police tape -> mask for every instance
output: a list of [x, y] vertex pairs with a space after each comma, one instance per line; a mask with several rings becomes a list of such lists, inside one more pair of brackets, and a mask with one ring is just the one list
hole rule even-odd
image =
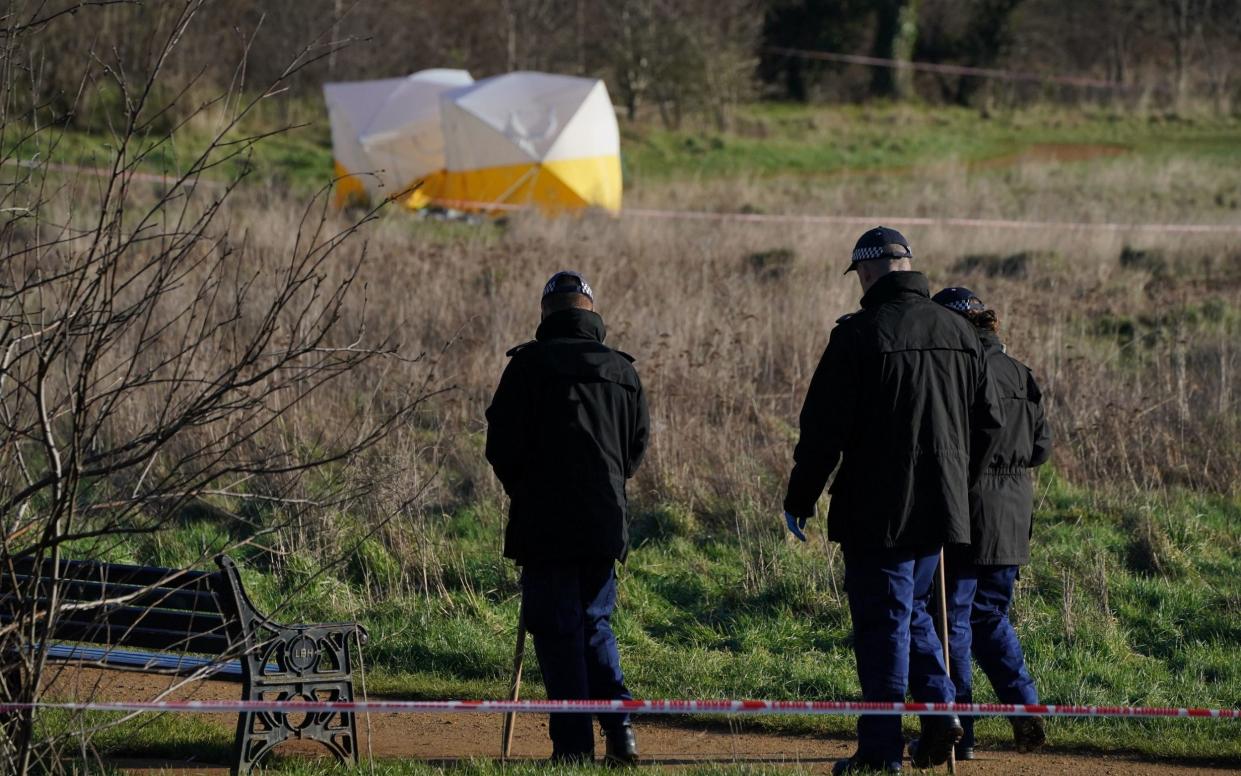
[[[1051, 230], [1169, 233], [1176, 234], [1241, 234], [1241, 224], [1198, 224], [1099, 222], [1079, 222], [951, 217], [824, 215], [812, 214], [780, 214], [678, 210], [643, 208], [624, 208], [617, 215], [621, 218], [636, 218], [690, 221], [727, 222], [754, 224], [791, 224], [869, 226], [879, 223], [906, 226]], [[536, 205], [437, 198], [431, 202], [440, 207], [469, 211], [494, 212], [545, 212]], [[0, 163], [31, 167], [41, 164], [52, 170], [97, 175], [111, 175], [110, 170], [25, 160], [7, 160]], [[125, 174], [132, 179], [165, 183], [182, 180], [171, 176], [130, 171]], [[224, 186], [224, 182], [204, 180], [196, 176], [192, 181], [193, 185]]]
[[1068, 76], [1007, 69], [989, 68], [942, 63], [894, 59], [828, 51], [778, 47], [764, 47], [765, 52], [784, 56], [894, 69], [903, 69], [949, 75], [971, 76], [1004, 80], [1054, 84], [1122, 91], [1140, 91], [1143, 87], [1136, 84], [1126, 84], [1084, 76]]
[[[828, 215], [808, 214], [782, 214], [625, 208], [615, 215], [622, 219], [626, 218], [715, 222], [719, 223], [840, 225], [847, 226], [884, 224], [910, 226], [1049, 230], [1174, 233], [1181, 234], [1241, 234], [1241, 224], [1199, 224], [1054, 221], [952, 217]], [[535, 205], [447, 199], [433, 199], [433, 203], [442, 207], [466, 211], [525, 212], [545, 212]]]
[[173, 700], [165, 701], [107, 701], [76, 703], [43, 702], [35, 703], [0, 703], [0, 714], [36, 709], [56, 709], [76, 711], [142, 713], [152, 712], [233, 713], [250, 712], [283, 713], [582, 713], [594, 714], [609, 713], [686, 715], [717, 714], [753, 716], [782, 715], [920, 715], [943, 716], [949, 715], [1126, 718], [1175, 718], [1241, 720], [1241, 709], [1226, 709], [1087, 705], [823, 701], [723, 700], [528, 700], [522, 701], [482, 700], [401, 701], [397, 700], [333, 701], [263, 700], [248, 701], [198, 700]]

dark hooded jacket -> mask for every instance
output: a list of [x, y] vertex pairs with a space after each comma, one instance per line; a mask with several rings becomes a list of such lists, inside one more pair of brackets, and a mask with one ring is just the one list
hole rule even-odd
[[784, 507], [793, 516], [810, 517], [832, 471], [841, 464], [830, 490], [828, 537], [848, 546], [871, 548], [927, 548], [946, 543], [963, 545], [970, 541], [969, 488], [987, 459], [1003, 420], [978, 334], [965, 319], [930, 300], [926, 278], [917, 272], [893, 272], [879, 279], [861, 300], [862, 311], [839, 320], [810, 384], [800, 418], [800, 434]]
[[604, 558], [625, 559], [628, 543], [626, 479], [634, 475], [646, 449], [649, 435], [648, 409], [640, 380], [629, 356], [604, 346], [605, 328], [601, 317], [593, 312], [575, 309], [556, 312], [543, 319], [533, 342], [514, 348], [486, 416], [488, 420], [486, 455], [511, 501], [503, 554], [519, 563]]
[[970, 493], [972, 543], [968, 553], [973, 562], [980, 565], [1014, 565], [1029, 563], [1033, 504], [1033, 483], [1029, 470], [1048, 461], [1051, 450], [1051, 438], [1041, 402], [1041, 392], [1029, 368], [1006, 353], [998, 336], [991, 332], [981, 332], [990, 374], [998, 392], [1004, 416], [1004, 424], [997, 444], [977, 484]]

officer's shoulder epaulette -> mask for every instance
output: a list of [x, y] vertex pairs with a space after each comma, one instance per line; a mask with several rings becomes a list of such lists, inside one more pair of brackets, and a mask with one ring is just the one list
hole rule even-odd
[[515, 346], [506, 352], [506, 356], [511, 358], [519, 352], [528, 347], [534, 344], [538, 340], [532, 340]]
[[615, 350], [614, 352], [621, 356], [629, 362], [633, 364], [636, 360], [635, 357], [623, 351]]
[[849, 313], [845, 314], [836, 319], [836, 324], [840, 324], [844, 323], [860, 313], [856, 311]]

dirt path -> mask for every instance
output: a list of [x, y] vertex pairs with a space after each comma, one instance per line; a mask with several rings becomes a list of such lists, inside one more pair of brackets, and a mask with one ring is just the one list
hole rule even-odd
[[1129, 147], [1113, 144], [1079, 143], [1036, 143], [1024, 147], [1018, 151], [971, 162], [968, 166], [974, 171], [1004, 169], [1030, 163], [1072, 163], [1121, 156], [1130, 152]]
[[[635, 724], [644, 765], [681, 766], [706, 762], [798, 765], [817, 773], [828, 773], [834, 760], [848, 756], [854, 746], [851, 740], [776, 734], [756, 730], [742, 722], [732, 725], [673, 724], [663, 720], [639, 718]], [[447, 764], [461, 759], [498, 757], [500, 741], [500, 716], [477, 714], [373, 714], [369, 721], [359, 717], [360, 751], [382, 759], [416, 759]], [[1103, 756], [1055, 753], [1024, 755], [1000, 751], [980, 752], [977, 760], [960, 764], [956, 773], [966, 776], [1061, 774], [1153, 776], [1157, 774], [1236, 774], [1238, 770], [1136, 760], [1126, 756]], [[148, 699], [170, 686], [167, 678], [144, 674], [83, 669], [63, 672], [52, 685], [56, 698]], [[536, 760], [550, 753], [545, 717], [518, 715], [513, 748], [515, 758]], [[125, 759], [114, 762], [134, 774], [172, 773], [216, 776], [227, 773], [227, 768], [184, 761]], [[238, 698], [238, 685], [224, 682], [200, 682], [177, 690], [168, 697], [231, 700]], [[314, 757], [325, 756], [325, 750], [309, 742], [289, 742], [281, 751]], [[230, 731], [235, 724], [235, 716], [224, 714], [197, 715]], [[600, 740], [596, 751], [604, 751]]]

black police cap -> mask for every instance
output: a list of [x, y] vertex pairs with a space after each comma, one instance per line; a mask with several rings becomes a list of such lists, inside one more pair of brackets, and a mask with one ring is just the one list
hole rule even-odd
[[574, 271], [561, 271], [552, 276], [544, 287], [542, 296], [546, 297], [553, 294], [566, 293], [576, 293], [584, 295], [594, 302], [593, 290], [582, 274]]
[[964, 287], [949, 287], [941, 290], [932, 297], [932, 301], [959, 313], [974, 311], [981, 312], [987, 309], [981, 299], [969, 289]]
[[[864, 233], [856, 243], [851, 256], [851, 262], [845, 273], [855, 270], [858, 262], [883, 258], [914, 258], [907, 239], [897, 230], [882, 226], [877, 226]], [[892, 246], [900, 246], [904, 251], [894, 250]]]

